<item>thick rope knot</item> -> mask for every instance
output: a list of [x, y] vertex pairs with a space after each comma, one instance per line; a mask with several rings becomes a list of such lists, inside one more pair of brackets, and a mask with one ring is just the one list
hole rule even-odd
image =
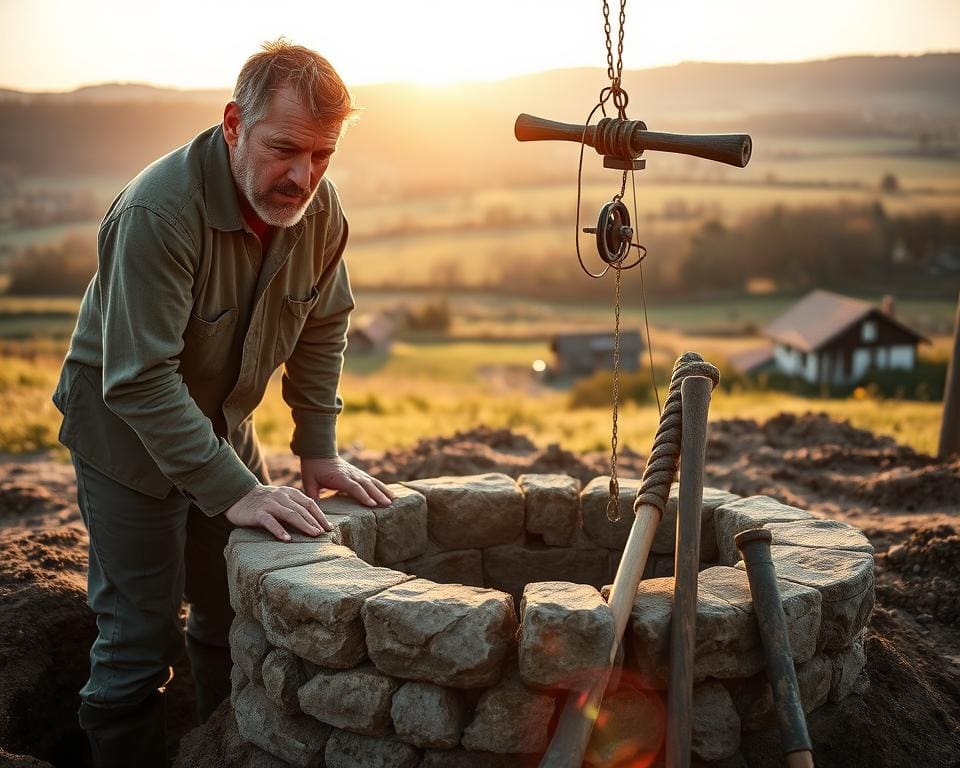
[[652, 505], [662, 513], [666, 506], [670, 488], [677, 474], [679, 464], [681, 435], [681, 387], [683, 379], [689, 376], [703, 376], [711, 380], [714, 389], [721, 379], [718, 369], [695, 352], [686, 352], [677, 359], [674, 366], [669, 389], [651, 452], [648, 458], [638, 494], [634, 504], [634, 513], [644, 504]]

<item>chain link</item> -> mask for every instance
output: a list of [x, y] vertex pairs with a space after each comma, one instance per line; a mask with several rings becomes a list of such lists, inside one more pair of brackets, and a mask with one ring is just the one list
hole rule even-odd
[[622, 271], [618, 265], [614, 265], [616, 274], [615, 279], [615, 320], [613, 362], [613, 392], [612, 415], [611, 460], [610, 496], [607, 504], [606, 515], [611, 524], [619, 521], [621, 516], [619, 495], [619, 486], [617, 469], [618, 425], [620, 354], [621, 285]]
[[625, 27], [625, 12], [626, 0], [620, 0], [619, 13], [619, 25], [616, 63], [613, 57], [613, 48], [611, 35], [612, 29], [609, 16], [609, 0], [603, 0], [604, 31], [608, 65], [607, 72], [610, 81], [609, 94], [618, 111], [618, 117], [622, 120], [626, 120], [626, 109], [628, 101], [628, 95], [621, 85], [623, 62], [623, 50]]

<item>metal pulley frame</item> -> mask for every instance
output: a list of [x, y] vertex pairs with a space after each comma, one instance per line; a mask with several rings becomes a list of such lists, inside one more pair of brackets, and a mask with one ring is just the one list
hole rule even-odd
[[602, 260], [607, 264], [619, 264], [624, 260], [631, 246], [634, 232], [631, 223], [628, 208], [618, 198], [605, 204], [600, 211], [597, 227], [588, 227], [583, 229], [584, 233], [595, 233], [598, 252]]

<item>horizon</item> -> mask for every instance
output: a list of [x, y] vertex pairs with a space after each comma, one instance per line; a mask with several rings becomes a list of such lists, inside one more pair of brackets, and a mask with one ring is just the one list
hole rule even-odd
[[[699, 60], [693, 59], [641, 67], [624, 67], [624, 72], [634, 72], [673, 68], [689, 65], [771, 66], [797, 64], [813, 64], [852, 59], [875, 58], [917, 58], [940, 55], [960, 55], [960, 47], [953, 49], [935, 49], [906, 53], [883, 52], [877, 53], [854, 52], [807, 59], [758, 61], [736, 60]], [[87, 89], [112, 86], [121, 87], [145, 87], [153, 89], [188, 93], [232, 90], [233, 84], [202, 86], [188, 86], [139, 80], [103, 80], [90, 82], [81, 82], [72, 87], [64, 89], [25, 89], [0, 81], [0, 91], [16, 92], [28, 95], [68, 95]], [[346, 82], [349, 88], [399, 85], [440, 90], [467, 84], [497, 83], [519, 78], [573, 70], [606, 70], [605, 66], [585, 64], [576, 66], [564, 66], [532, 71], [525, 71], [494, 78], [471, 78], [449, 82], [431, 83], [397, 79], [366, 82]]]
[[[496, 81], [548, 71], [607, 65], [600, 3], [554, 0], [546, 14], [539, 0], [488, 0], [482, 6], [413, 0], [403, 4], [372, 0], [360, 7], [339, 4], [319, 5], [301, 0], [276, 0], [266, 15], [252, 0], [237, 0], [229, 15], [213, 4], [171, 0], [164, 10], [118, 0], [92, 0], [84, 5], [61, 0], [0, 0], [0, 25], [7, 31], [5, 49], [0, 55], [0, 81], [6, 89], [38, 93], [65, 92], [103, 83], [128, 83], [183, 90], [230, 89], [243, 62], [262, 42], [283, 36], [326, 55], [350, 86], [396, 83], [439, 85]], [[694, 62], [758, 64], [796, 63], [859, 56], [911, 56], [960, 50], [960, 3], [950, 0], [810, 0], [802, 6], [763, 3], [758, 0], [730, 0], [722, 6], [697, 0], [677, 0], [671, 6], [627, 7], [623, 59], [624, 70], [641, 70]], [[614, 43], [617, 35], [616, 2], [611, 12]]]

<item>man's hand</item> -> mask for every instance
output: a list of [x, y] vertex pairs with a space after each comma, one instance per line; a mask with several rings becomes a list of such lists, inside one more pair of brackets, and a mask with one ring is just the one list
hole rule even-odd
[[315, 500], [322, 489], [344, 491], [366, 506], [389, 506], [395, 496], [385, 484], [340, 458], [336, 457], [320, 459], [301, 459], [301, 471], [305, 494]]
[[281, 522], [293, 528], [315, 537], [324, 531], [331, 531], [333, 527], [326, 518], [317, 503], [295, 488], [284, 486], [278, 487], [258, 484], [224, 513], [227, 519], [236, 526], [247, 527], [262, 527], [279, 539], [287, 542], [291, 539]]

